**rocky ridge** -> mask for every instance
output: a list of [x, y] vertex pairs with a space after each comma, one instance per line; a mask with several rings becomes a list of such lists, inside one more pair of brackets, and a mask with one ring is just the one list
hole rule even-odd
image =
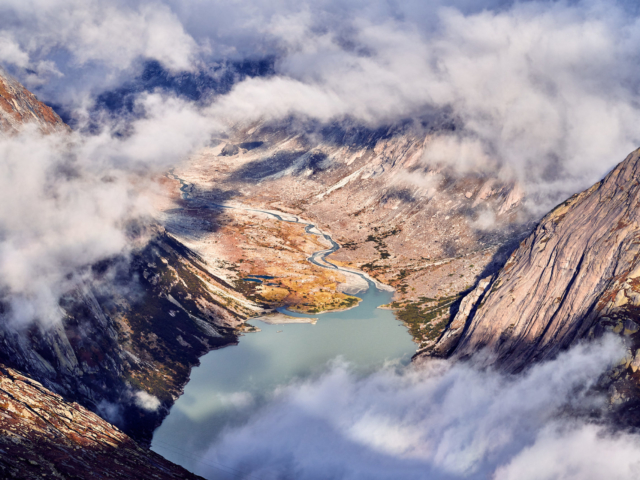
[[39, 479], [48, 478], [67, 479], [96, 478], [100, 479], [117, 478], [196, 479], [201, 478], [166, 460], [159, 455], [138, 445], [121, 431], [98, 416], [79, 405], [65, 400], [36, 382], [7, 367], [0, 365], [0, 474], [1, 478]]
[[[132, 245], [138, 245], [128, 258], [111, 258], [87, 267], [82, 280], [60, 300], [61, 322], [46, 327], [36, 323], [18, 328], [5, 322], [6, 306], [0, 301], [0, 469], [2, 478], [198, 478], [143, 447], [149, 443], [153, 431], [160, 423], [188, 381], [191, 368], [210, 350], [237, 343], [238, 335], [245, 329], [244, 319], [264, 312], [260, 306], [248, 300], [201, 257], [159, 226], [136, 225]], [[34, 124], [44, 134], [69, 130], [56, 114], [17, 82], [0, 69], [0, 134], [10, 135]]]
[[533, 362], [549, 358], [583, 338], [601, 334], [608, 330], [626, 335], [635, 346], [640, 324], [640, 149], [631, 154], [602, 180], [587, 190], [573, 196], [545, 216], [530, 236], [524, 240], [492, 281], [483, 283], [486, 292], [473, 296], [474, 307], [465, 318], [453, 323], [433, 351], [438, 354], [465, 357], [481, 349], [491, 350], [494, 360], [509, 370], [516, 371]]
[[[64, 315], [63, 322], [46, 329], [34, 324], [25, 331], [18, 332], [3, 325], [0, 329], [0, 361], [21, 371], [44, 384], [48, 389], [80, 403], [120, 426], [138, 441], [147, 443], [188, 380], [191, 368], [199, 363], [198, 358], [210, 350], [237, 343], [237, 328], [242, 325], [244, 319], [263, 310], [248, 303], [224, 281], [210, 274], [205, 263], [196, 255], [168, 234], [160, 231], [146, 246], [134, 255], [131, 262], [119, 262], [117, 258], [93, 267], [92, 281], [82, 284], [63, 298], [60, 305]], [[140, 401], [148, 395], [152, 400], [153, 408]]]
[[[213, 349], [236, 343], [245, 318], [261, 313], [263, 309], [243, 296], [233, 285], [215, 275], [210, 265], [161, 227], [143, 227], [135, 227], [142, 233], [131, 258], [112, 258], [88, 267], [86, 278], [59, 300], [63, 321], [48, 327], [34, 324], [18, 329], [0, 321], [0, 361], [40, 382], [49, 390], [75, 401], [115, 423], [139, 442], [146, 443], [188, 381], [191, 367], [198, 364], [200, 356]], [[69, 130], [56, 113], [0, 69], [0, 133], [12, 134], [30, 124], [37, 124], [41, 133]], [[0, 320], [6, 307], [0, 301]]]
[[627, 353], [620, 363], [601, 380], [600, 389], [608, 389], [613, 413], [622, 424], [640, 426], [640, 150], [635, 150], [601, 181], [584, 191], [571, 197], [545, 216], [530, 236], [521, 243], [498, 273], [485, 279], [464, 299], [457, 315], [437, 341], [417, 354], [418, 361], [434, 356], [447, 356], [461, 360], [483, 350], [482, 362], [495, 365], [509, 372], [519, 372], [534, 362], [552, 358], [562, 351], [582, 340], [596, 338], [608, 332], [622, 336], [627, 347]]
[[67, 126], [57, 114], [48, 106], [38, 100], [36, 96], [9, 75], [0, 66], [0, 133], [14, 133], [27, 124], [36, 124], [41, 132], [48, 133], [59, 130], [68, 130]]

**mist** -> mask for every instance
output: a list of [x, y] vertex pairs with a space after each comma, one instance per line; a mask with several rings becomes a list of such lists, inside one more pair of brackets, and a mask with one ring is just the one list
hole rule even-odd
[[245, 425], [228, 429], [203, 457], [196, 472], [208, 478], [391, 479], [400, 478], [469, 479], [560, 479], [634, 479], [639, 470], [640, 439], [635, 435], [612, 432], [592, 419], [606, 416], [609, 401], [590, 390], [600, 376], [619, 361], [625, 351], [619, 338], [609, 337], [598, 342], [576, 346], [552, 361], [536, 365], [520, 375], [513, 376], [477, 367], [474, 361], [454, 364], [443, 360], [432, 360], [423, 365], [397, 369], [390, 367], [366, 377], [359, 377], [343, 363], [333, 363], [320, 378], [281, 387], [267, 406], [255, 412]]
[[[205, 71], [214, 76], [224, 75], [227, 61], [273, 58], [273, 74], [238, 78], [231, 91], [213, 92], [203, 102], [209, 105], [205, 117], [232, 128], [258, 121], [271, 122], [294, 116], [324, 122], [344, 120], [365, 126], [387, 125], [435, 111], [450, 118], [457, 128], [428, 142], [423, 161], [427, 164], [446, 164], [461, 173], [477, 172], [519, 182], [526, 193], [525, 206], [538, 216], [572, 194], [591, 185], [639, 145], [640, 100], [638, 90], [640, 75], [634, 66], [640, 50], [637, 7], [634, 2], [597, 0], [567, 1], [405, 2], [397, 4], [374, 0], [354, 2], [281, 2], [275, 5], [247, 0], [239, 2], [202, 1], [186, 3], [133, 1], [110, 2], [62, 0], [51, 2], [3, 2], [0, 12], [3, 18], [0, 61], [38, 94], [82, 119], [98, 96], [138, 78], [148, 60], [156, 61], [170, 74], [189, 75]], [[212, 64], [220, 67], [211, 73]]]
[[91, 266], [99, 261], [118, 256], [126, 259], [133, 249], [142, 247], [148, 239], [143, 235], [131, 233], [133, 226], [141, 227], [152, 224], [155, 212], [151, 199], [156, 188], [155, 178], [183, 160], [189, 152], [203, 145], [208, 141], [212, 125], [192, 106], [173, 98], [149, 95], [139, 100], [140, 107], [145, 109], [145, 116], [129, 126], [129, 133], [125, 137], [112, 134], [119, 127], [117, 123], [106, 126], [102, 134], [89, 136], [63, 131], [43, 136], [35, 126], [28, 125], [19, 134], [0, 137], [0, 276], [0, 291], [9, 323], [17, 329], [37, 322], [45, 328], [61, 320], [64, 314], [58, 305], [61, 296], [91, 279]]
[[366, 125], [390, 124], [434, 108], [448, 112], [459, 126], [454, 135], [425, 153], [426, 161], [446, 161], [462, 170], [488, 169], [520, 180], [534, 199], [530, 205], [557, 201], [591, 184], [638, 145], [639, 100], [637, 87], [640, 75], [633, 66], [639, 52], [637, 7], [631, 2], [580, 1], [574, 2], [405, 2], [399, 6], [377, 1], [349, 2], [284, 2], [275, 6], [254, 2], [119, 2], [108, 4], [65, 0], [3, 3], [1, 10], [5, 20], [0, 61], [12, 67], [21, 79], [48, 99], [73, 109], [86, 108], [99, 93], [137, 75], [144, 59], [155, 59], [171, 72], [192, 72], [216, 62], [231, 59], [275, 57], [275, 75], [240, 80], [232, 91], [215, 99], [212, 116], [234, 124], [262, 119], [268, 121], [296, 115], [327, 122], [345, 117]]

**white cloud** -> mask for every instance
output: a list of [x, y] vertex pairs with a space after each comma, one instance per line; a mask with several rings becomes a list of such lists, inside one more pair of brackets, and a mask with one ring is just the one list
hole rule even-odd
[[456, 132], [434, 141], [427, 154], [465, 171], [474, 168], [492, 172], [501, 165], [499, 175], [517, 178], [536, 199], [528, 204], [541, 213], [559, 200], [589, 185], [639, 145], [640, 135], [635, 127], [640, 119], [640, 100], [636, 87], [640, 79], [633, 66], [638, 53], [638, 17], [629, 13], [623, 3], [595, 1], [585, 2], [525, 2], [472, 14], [455, 8], [434, 8], [426, 28], [408, 16], [380, 17], [331, 3], [333, 14], [342, 8], [352, 13], [348, 20], [312, 15], [309, 4], [296, 11], [267, 18], [260, 33], [272, 37], [282, 53], [275, 78], [247, 79], [214, 106], [217, 115], [235, 122], [258, 118], [280, 118], [294, 114], [327, 121], [346, 116], [375, 125], [435, 110], [447, 111], [459, 126]]
[[78, 107], [87, 101], [87, 96], [116, 85], [133, 72], [141, 59], [155, 58], [171, 71], [190, 71], [194, 69], [200, 53], [204, 51], [185, 30], [181, 22], [167, 5], [159, 1], [107, 2], [96, 0], [9, 0], [0, 3], [0, 16], [3, 20], [0, 32], [5, 41], [0, 43], [0, 62], [20, 69], [22, 81], [29, 87], [40, 86], [47, 100]]
[[[541, 213], [558, 200], [589, 185], [638, 145], [640, 120], [638, 14], [628, 3], [593, 0], [566, 2], [389, 2], [381, 0], [298, 2], [213, 1], [175, 2], [54, 0], [5, 0], [0, 7], [0, 62], [10, 63], [32, 85], [41, 85], [44, 96], [80, 112], [91, 105], [92, 96], [131, 77], [141, 59], [155, 58], [171, 71], [191, 70], [225, 56], [236, 58], [277, 55], [274, 77], [247, 79], [205, 108], [164, 96], [144, 93], [137, 102], [146, 115], [132, 123], [126, 137], [115, 137], [108, 122], [100, 135], [40, 135], [31, 130], [0, 140], [0, 291], [14, 320], [23, 324], [37, 318], [44, 326], [61, 318], [57, 300], [76, 285], [93, 262], [131, 250], [124, 225], [152, 213], [144, 194], [151, 176], [165, 171], [205, 143], [213, 131], [238, 123], [296, 115], [326, 121], [347, 117], [372, 126], [426, 113], [453, 118], [457, 129], [428, 143], [424, 161], [521, 180], [529, 195], [528, 204]], [[564, 406], [605, 408], [601, 401], [580, 394], [618, 357], [619, 347], [607, 342], [575, 349], [518, 377], [510, 377], [465, 365], [435, 362], [423, 371], [383, 371], [362, 380], [340, 366], [318, 380], [286, 388], [276, 400], [244, 426], [229, 431], [207, 457], [263, 478], [488, 478], [637, 478], [638, 438], [631, 434], [610, 434], [603, 427], [562, 418]], [[431, 191], [440, 177], [398, 176], [396, 181]], [[141, 391], [133, 399], [143, 407], [157, 408], [157, 399]], [[252, 400], [241, 395], [221, 399], [242, 406]], [[490, 229], [493, 218], [480, 215], [477, 226]], [[105, 403], [100, 409], [115, 418], [119, 412]]]
[[17, 325], [24, 325], [35, 319], [45, 326], [60, 319], [63, 313], [58, 306], [60, 296], [72, 290], [86, 275], [90, 266], [98, 261], [118, 255], [127, 255], [134, 245], [126, 233], [127, 225], [133, 221], [145, 221], [154, 214], [146, 193], [154, 190], [153, 177], [182, 161], [188, 154], [206, 143], [216, 123], [208, 119], [190, 105], [172, 98], [149, 95], [140, 99], [140, 108], [144, 108], [146, 116], [130, 125], [127, 136], [119, 137], [112, 134], [113, 125], [106, 125], [101, 135], [87, 136], [77, 133], [58, 133], [44, 136], [34, 127], [28, 126], [18, 135], [0, 137], [0, 267], [0, 294], [9, 307], [9, 315]]
[[21, 49], [17, 42], [16, 43], [9, 32], [0, 32], [0, 64], [12, 64], [25, 69], [29, 64], [29, 55]]
[[[578, 346], [553, 361], [535, 366], [523, 375], [511, 376], [465, 364], [434, 361], [424, 367], [401, 372], [386, 370], [358, 379], [345, 365], [337, 365], [319, 379], [284, 388], [271, 404], [255, 413], [246, 425], [229, 428], [204, 457], [198, 474], [220, 479], [218, 470], [209, 470], [204, 465], [213, 461], [252, 477], [263, 478], [419, 479], [498, 478], [598, 478], [596, 474], [609, 468], [614, 478], [632, 478], [640, 449], [640, 441], [636, 435], [609, 434], [604, 428], [562, 414], [568, 410], [593, 412], [607, 407], [604, 399], [586, 393], [598, 377], [625, 354], [619, 339], [608, 338], [599, 343]], [[606, 456], [617, 448], [621, 454]], [[601, 447], [603, 454], [594, 454]]]
[[640, 461], [638, 455], [640, 451], [640, 436], [627, 433], [612, 433], [601, 427], [594, 425], [565, 425], [553, 423], [541, 431], [532, 446], [526, 448], [507, 465], [499, 468], [495, 475], [495, 480], [587, 480], [614, 479], [618, 480], [639, 478], [640, 473]]
[[76, 108], [86, 106], [90, 95], [114, 86], [133, 73], [141, 58], [155, 58], [172, 71], [190, 70], [219, 59], [276, 55], [276, 76], [246, 79], [213, 105], [209, 115], [230, 124], [299, 115], [327, 121], [348, 116], [364, 123], [378, 124], [435, 111], [445, 112], [457, 122], [457, 132], [433, 143], [429, 153], [463, 170], [476, 168], [519, 179], [532, 199], [526, 204], [539, 214], [565, 197], [593, 183], [640, 142], [635, 126], [640, 120], [640, 98], [637, 88], [640, 78], [634, 65], [640, 52], [638, 12], [632, 2], [596, 0], [568, 2], [535, 1], [431, 2], [410, 1], [394, 4], [380, 0], [263, 3], [251, 0], [179, 2], [175, 1], [83, 2], [76, 0], [10, 2], [1, 5], [3, 45], [0, 59], [36, 71], [23, 77], [35, 85], [49, 78], [41, 91], [48, 98]]
[[137, 391], [134, 395], [134, 401], [137, 406], [145, 410], [150, 411], [157, 411], [161, 404], [160, 400], [156, 397], [144, 391]]

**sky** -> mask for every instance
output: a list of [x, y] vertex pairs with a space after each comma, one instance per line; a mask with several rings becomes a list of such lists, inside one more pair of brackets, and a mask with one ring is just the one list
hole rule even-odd
[[[58, 299], [84, 279], [93, 263], [118, 255], [126, 257], [140, 240], [127, 230], [133, 222], [147, 222], [154, 212], [144, 192], [154, 190], [150, 179], [185, 160], [214, 136], [237, 125], [295, 117], [323, 122], [346, 121], [374, 128], [437, 111], [455, 121], [456, 129], [435, 135], [425, 152], [424, 162], [443, 162], [462, 174], [474, 171], [520, 182], [533, 214], [540, 214], [572, 194], [590, 186], [639, 145], [640, 105], [640, 13], [635, 2], [595, 0], [557, 1], [445, 1], [434, 0], [204, 1], [3, 0], [0, 4], [0, 64], [40, 97], [73, 117], [75, 132], [44, 137], [33, 129], [0, 138], [0, 295], [10, 306], [9, 321], [18, 328], [36, 322], [45, 327], [61, 320]], [[258, 412], [249, 424], [230, 432], [208, 455], [272, 478], [393, 478], [398, 469], [414, 479], [429, 471], [431, 478], [603, 478], [637, 478], [639, 438], [583, 422], [563, 421], [561, 414], [577, 388], [581, 390], [624, 353], [619, 344], [605, 342], [597, 346], [577, 348], [551, 365], [538, 367], [518, 380], [447, 363], [436, 371], [407, 373], [381, 372], [365, 379], [354, 377], [346, 367], [332, 367], [323, 378], [284, 388], [266, 412]], [[151, 60], [173, 77], [205, 79], [218, 86], [193, 99], [173, 89], [131, 89]], [[131, 109], [126, 116], [96, 109], [102, 94], [126, 87], [133, 91]], [[270, 66], [264, 75], [242, 74], [239, 63], [263, 60]], [[336, 396], [343, 408], [331, 411], [313, 399]], [[343, 453], [323, 452], [325, 445], [341, 445]], [[267, 440], [277, 429], [286, 429], [274, 444]], [[320, 436], [307, 444], [310, 425]]]

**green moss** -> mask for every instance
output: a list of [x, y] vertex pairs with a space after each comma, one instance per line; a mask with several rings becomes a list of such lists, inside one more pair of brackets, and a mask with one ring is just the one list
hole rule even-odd
[[[390, 236], [395, 235], [401, 232], [400, 228], [396, 227], [394, 229], [381, 233], [371, 234], [366, 238], [366, 242], [375, 242], [375, 248], [379, 253], [382, 260], [389, 258], [391, 256], [388, 251], [388, 248], [384, 241], [384, 239]], [[378, 231], [379, 227], [374, 227], [374, 231]]]
[[[416, 302], [393, 302], [391, 306], [397, 309], [395, 313], [398, 318], [406, 324], [411, 334], [417, 342], [421, 343], [428, 340], [436, 340], [440, 335], [450, 320], [450, 307], [460, 298], [460, 294], [447, 297], [442, 297], [438, 299], [433, 299], [426, 297], [422, 297]], [[436, 305], [431, 304], [436, 301]], [[445, 317], [437, 318], [443, 315]]]

